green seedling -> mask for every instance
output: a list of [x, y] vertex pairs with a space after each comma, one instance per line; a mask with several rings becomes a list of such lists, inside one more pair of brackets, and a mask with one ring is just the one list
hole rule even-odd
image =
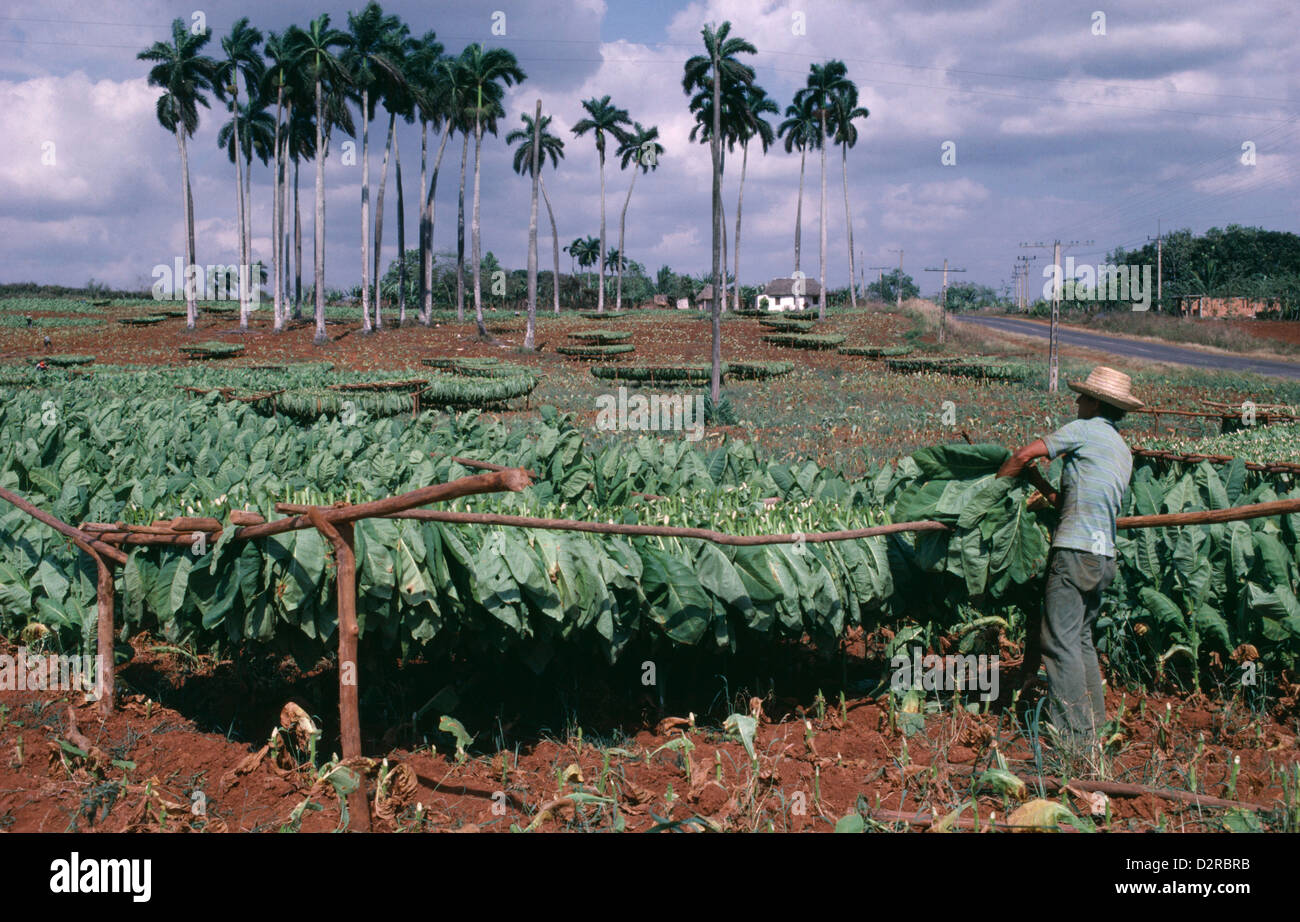
[[447, 715], [440, 716], [438, 730], [450, 733], [454, 737], [456, 746], [455, 757], [458, 764], [464, 764], [468, 759], [467, 746], [473, 742], [474, 738], [459, 721]]

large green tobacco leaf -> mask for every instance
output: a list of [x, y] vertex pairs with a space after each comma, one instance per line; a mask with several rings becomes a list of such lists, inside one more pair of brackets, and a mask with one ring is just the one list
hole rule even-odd
[[672, 640], [689, 645], [697, 643], [707, 628], [712, 613], [709, 598], [691, 570], [676, 557], [670, 556], [659, 549], [647, 544], [639, 548], [644, 567], [642, 582], [650, 608], [648, 615]]
[[1151, 587], [1143, 587], [1139, 593], [1142, 602], [1151, 617], [1166, 630], [1180, 630], [1184, 628], [1186, 623], [1184, 614], [1174, 602], [1161, 592]]
[[946, 444], [920, 449], [911, 456], [919, 468], [924, 479], [967, 479], [995, 472], [1010, 457], [1010, 452], [1003, 446], [992, 444], [965, 445], [961, 444]]

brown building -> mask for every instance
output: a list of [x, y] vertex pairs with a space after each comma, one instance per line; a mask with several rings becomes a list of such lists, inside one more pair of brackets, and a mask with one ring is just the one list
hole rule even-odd
[[1253, 318], [1270, 309], [1270, 305], [1264, 301], [1240, 297], [1219, 298], [1206, 296], [1184, 296], [1175, 299], [1178, 314], [1185, 317], [1208, 318]]

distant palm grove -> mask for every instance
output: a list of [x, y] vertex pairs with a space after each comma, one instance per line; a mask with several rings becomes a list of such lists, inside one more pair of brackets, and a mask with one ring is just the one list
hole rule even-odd
[[[800, 155], [799, 200], [792, 231], [793, 272], [803, 272], [802, 210], [807, 154], [819, 156], [818, 314], [826, 309], [827, 147], [839, 146], [850, 274], [846, 300], [856, 303], [847, 159], [867, 114], [842, 61], [815, 63], [775, 130], [767, 118], [783, 111], [755, 81], [755, 70], [740, 59], [757, 51], [726, 23], [702, 28], [703, 53], [685, 61], [682, 86], [695, 121], [690, 140], [708, 144], [713, 166], [713, 272], [695, 280], [662, 266], [653, 280], [625, 251], [627, 215], [638, 176], [653, 173], [665, 151], [656, 126], [644, 126], [608, 96], [582, 101], [584, 116], [565, 133], [538, 104], [503, 139], [514, 148], [513, 170], [532, 187], [528, 269], [506, 273], [482, 246], [480, 203], [482, 147], [498, 135], [506, 89], [527, 79], [512, 52], [475, 43], [450, 55], [431, 30], [415, 38], [410, 27], [372, 1], [337, 29], [325, 13], [303, 26], [264, 34], [243, 17], [219, 41], [220, 54], [208, 55], [212, 30], [175, 19], [170, 42], [158, 41], [137, 56], [150, 64], [149, 83], [163, 90], [155, 106], [159, 123], [175, 137], [181, 168], [187, 266], [197, 265], [188, 147], [211, 94], [227, 110], [217, 143], [228, 155], [236, 192], [240, 263], [251, 276], [241, 287], [240, 327], [247, 327], [254, 286], [262, 281], [261, 261], [252, 254], [251, 177], [254, 159], [273, 172], [271, 282], [274, 331], [303, 314], [303, 225], [298, 172], [305, 161], [314, 163], [314, 199], [309, 297], [319, 340], [325, 332], [325, 172], [338, 134], [360, 140], [360, 315], [364, 331], [383, 329], [385, 299], [399, 322], [430, 322], [435, 302], [452, 305], [462, 320], [469, 300], [482, 332], [484, 303], [528, 302], [530, 333], [539, 295], [556, 312], [563, 296], [570, 306], [640, 303], [653, 294], [691, 298], [706, 280], [714, 285], [713, 310], [739, 309], [758, 289], [739, 282], [744, 183], [751, 146], [764, 155], [779, 137], [787, 154]], [[542, 173], [560, 168], [568, 135], [569, 142], [594, 144], [599, 160], [600, 232], [561, 245], [553, 202]], [[448, 144], [460, 140], [455, 265], [440, 265], [434, 254], [435, 195]], [[417, 247], [408, 250], [405, 238], [407, 197], [395, 127], [398, 118], [421, 128]], [[389, 158], [394, 167], [398, 258], [383, 272], [380, 264]], [[606, 183], [611, 161], [631, 176], [618, 211], [617, 246], [607, 219]], [[729, 235], [721, 187], [728, 157], [740, 157], [733, 232]], [[551, 232], [549, 270], [538, 270], [539, 191]], [[382, 161], [372, 199], [370, 133], [377, 114], [384, 139]], [[187, 326], [196, 324], [195, 290], [186, 286]], [[571, 261], [567, 283], [561, 272], [561, 250]], [[471, 251], [466, 254], [466, 207]], [[430, 157], [430, 128], [437, 146]]]

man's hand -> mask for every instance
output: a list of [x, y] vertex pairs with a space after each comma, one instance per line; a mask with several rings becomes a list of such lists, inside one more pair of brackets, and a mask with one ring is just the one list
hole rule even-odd
[[1028, 445], [1015, 451], [999, 469], [997, 473], [997, 477], [1012, 477], [1020, 475], [1027, 464], [1038, 458], [1046, 458], [1048, 453], [1046, 445], [1040, 438]]
[[1050, 504], [1059, 508], [1060, 497], [1058, 493], [1048, 480], [1043, 476], [1036, 463], [1031, 463], [1022, 471], [1029, 481]]

